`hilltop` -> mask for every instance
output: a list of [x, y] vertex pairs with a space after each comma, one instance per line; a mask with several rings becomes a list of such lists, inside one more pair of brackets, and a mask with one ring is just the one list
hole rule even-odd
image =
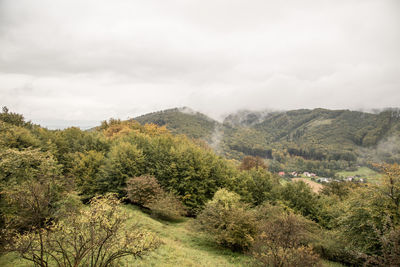
[[135, 118], [133, 119], [137, 121], [142, 124], [146, 124], [152, 123], [161, 126], [166, 126], [172, 133], [179, 134], [184, 134], [192, 138], [204, 139], [209, 141], [212, 134], [214, 130], [219, 124], [218, 122], [199, 112], [193, 111], [192, 109], [185, 107], [181, 108], [176, 108], [150, 113]]

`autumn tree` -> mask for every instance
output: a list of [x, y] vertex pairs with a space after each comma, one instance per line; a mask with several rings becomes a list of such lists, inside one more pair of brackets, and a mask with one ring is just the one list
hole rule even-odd
[[266, 266], [316, 266], [320, 266], [319, 256], [315, 253], [313, 251], [311, 246], [309, 246], [312, 224], [312, 222], [308, 221], [300, 215], [296, 215], [292, 213], [287, 213], [283, 212], [266, 220], [259, 221], [258, 232], [252, 245], [251, 252], [253, 256]]
[[142, 206], [147, 206], [151, 202], [152, 202], [164, 192], [164, 191], [159, 184], [157, 180], [154, 176], [143, 175], [143, 176], [136, 177], [130, 178], [127, 182], [127, 186], [126, 190], [128, 199], [133, 203]]
[[54, 266], [64, 267], [87, 266], [99, 267], [112, 266], [117, 263], [120, 258], [128, 256], [139, 257], [145, 253], [154, 249], [161, 243], [156, 236], [139, 228], [138, 226], [134, 225], [127, 227], [126, 223], [129, 218], [120, 205], [120, 203], [115, 196], [111, 195], [106, 195], [108, 196], [95, 198], [91, 202], [89, 208], [82, 208], [76, 213], [72, 213], [47, 228], [42, 228], [35, 231], [22, 233], [16, 233], [13, 242], [6, 248], [10, 251], [14, 251], [20, 254], [21, 257], [41, 267]]
[[259, 169], [259, 168], [267, 170], [267, 166], [262, 158], [258, 156], [257, 157], [251, 156], [245, 156], [242, 161], [239, 167], [240, 170], [249, 170], [253, 168]]

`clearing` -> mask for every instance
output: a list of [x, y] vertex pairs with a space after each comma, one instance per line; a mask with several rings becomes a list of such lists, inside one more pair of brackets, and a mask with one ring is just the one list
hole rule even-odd
[[366, 178], [368, 183], [379, 183], [382, 174], [375, 171], [369, 168], [364, 166], [365, 167], [360, 167], [355, 171], [346, 171], [338, 172], [336, 176], [345, 178], [351, 176], [359, 176], [359, 178]]
[[318, 193], [319, 193], [321, 189], [322, 191], [323, 186], [322, 184], [309, 180], [311, 179], [303, 178], [294, 178], [291, 180], [296, 182], [298, 181], [302, 181], [307, 184], [312, 188], [313, 192]]

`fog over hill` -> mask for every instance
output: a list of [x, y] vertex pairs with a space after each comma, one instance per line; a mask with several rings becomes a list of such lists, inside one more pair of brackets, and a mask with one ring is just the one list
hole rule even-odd
[[320, 166], [323, 162], [327, 163], [322, 167], [314, 167], [316, 172], [330, 174], [327, 170], [350, 169], [359, 164], [364, 165], [369, 165], [374, 162], [400, 163], [399, 153], [400, 149], [400, 109], [388, 109], [372, 112], [350, 111], [352, 110], [304, 109], [285, 111], [274, 111], [270, 110], [258, 111], [243, 110], [229, 115], [221, 122], [212, 119], [201, 113], [185, 107], [165, 110], [151, 113], [134, 118], [141, 123], [154, 123], [161, 126], [165, 126], [176, 134], [184, 134], [192, 138], [204, 140], [218, 153], [227, 157], [240, 160], [246, 155], [257, 156], [269, 160], [271, 165], [278, 170], [283, 163], [294, 169], [297, 163], [304, 167], [304, 162], [287, 164], [288, 161], [298, 161], [299, 157], [314, 164]]

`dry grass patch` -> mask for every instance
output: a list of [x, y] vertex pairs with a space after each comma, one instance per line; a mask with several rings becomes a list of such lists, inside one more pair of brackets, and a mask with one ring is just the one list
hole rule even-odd
[[318, 183], [305, 178], [293, 178], [292, 180], [296, 182], [301, 181], [302, 181], [308, 185], [312, 188], [313, 192], [318, 193], [322, 190], [324, 186], [323, 185]]

